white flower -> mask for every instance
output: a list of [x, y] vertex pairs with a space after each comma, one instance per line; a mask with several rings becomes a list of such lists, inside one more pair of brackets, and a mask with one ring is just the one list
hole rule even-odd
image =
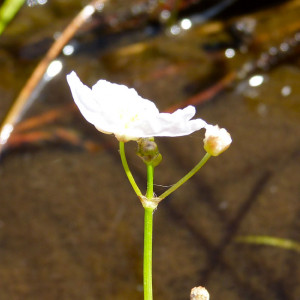
[[218, 125], [212, 126], [214, 125], [207, 125], [205, 126], [206, 130], [205, 137], [203, 141], [204, 141], [204, 149], [205, 149], [207, 153], [211, 154], [213, 156], [217, 156], [226, 150], [230, 145], [232, 141], [230, 134], [223, 128], [220, 129]]
[[154, 103], [139, 96], [136, 91], [125, 86], [116, 84], [103, 80], [99, 80], [91, 89], [83, 84], [74, 71], [67, 76], [67, 80], [71, 90], [74, 100], [82, 114], [88, 122], [92, 123], [99, 131], [109, 134], [113, 134], [121, 141], [137, 140], [139, 138], [144, 138], [158, 136], [181, 136], [190, 134], [206, 126], [206, 122], [200, 119], [190, 120], [195, 114], [195, 108], [191, 106], [178, 110], [171, 114], [167, 113], [159, 113]]

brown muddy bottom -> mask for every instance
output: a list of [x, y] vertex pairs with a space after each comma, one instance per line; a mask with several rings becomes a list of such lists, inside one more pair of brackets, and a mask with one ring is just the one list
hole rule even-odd
[[[23, 120], [42, 115], [50, 111], [63, 111], [63, 116], [50, 123], [42, 123], [29, 131], [37, 133], [35, 140], [22, 139], [9, 146], [2, 157], [0, 168], [0, 300], [21, 299], [92, 299], [142, 299], [143, 209], [127, 181], [119, 159], [117, 142], [113, 136], [105, 136], [89, 125], [75, 109], [68, 109], [73, 102], [64, 75], [74, 69], [86, 84], [92, 85], [100, 78], [133, 86], [144, 97], [155, 101], [161, 111], [185, 101], [210, 87], [230, 73], [242, 70], [246, 63], [252, 62], [271, 47], [278, 48], [300, 28], [298, 19], [300, 8], [295, 0], [288, 4], [263, 10], [247, 17], [257, 22], [251, 42], [242, 40], [247, 49], [240, 49], [238, 45], [231, 45], [237, 53], [233, 58], [225, 58], [225, 49], [210, 50], [212, 45], [231, 44], [232, 39], [225, 27], [246, 17], [238, 16], [225, 21], [212, 21], [175, 36], [163, 32], [149, 38], [120, 43], [121, 36], [114, 45], [103, 49], [95, 42], [95, 35], [80, 41], [83, 46], [71, 56], [61, 56], [64, 66], [62, 73], [45, 85]], [[281, 56], [275, 63], [267, 60], [264, 70], [258, 68], [248, 74], [241, 74], [206, 101], [197, 104], [197, 116], [228, 129], [234, 139], [230, 149], [220, 156], [210, 160], [204, 168], [187, 183], [160, 204], [154, 216], [153, 278], [154, 282], [154, 299], [188, 300], [191, 287], [202, 285], [208, 289], [212, 299], [233, 300], [267, 299], [290, 300], [300, 299], [300, 254], [294, 251], [270, 246], [236, 243], [236, 236], [263, 235], [300, 241], [300, 62], [296, 52]], [[0, 82], [1, 100], [1, 118], [5, 115], [13, 100], [38, 60], [38, 54], [33, 58], [23, 58], [20, 53], [45, 36], [47, 37], [75, 13], [78, 7], [54, 1], [52, 5], [37, 8], [57, 21], [52, 29], [41, 23], [39, 32], [34, 31], [36, 24], [24, 29], [30, 39], [12, 29], [3, 38], [3, 46], [0, 53], [3, 63]], [[186, 137], [156, 139], [164, 160], [155, 173], [155, 191], [158, 195], [189, 171], [203, 156], [203, 131]], [[135, 154], [135, 142], [129, 142], [127, 151], [129, 163], [139, 185], [145, 189], [146, 176], [144, 165]], [[28, 7], [14, 21], [21, 22], [34, 15]], [[58, 6], [66, 17], [59, 19]]]

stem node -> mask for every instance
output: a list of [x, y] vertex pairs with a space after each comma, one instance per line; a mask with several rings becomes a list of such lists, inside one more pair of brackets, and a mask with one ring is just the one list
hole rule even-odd
[[154, 197], [150, 199], [149, 199], [145, 196], [141, 195], [140, 197], [139, 195], [139, 198], [144, 208], [147, 208], [156, 209], [158, 205], [161, 200], [159, 197]]

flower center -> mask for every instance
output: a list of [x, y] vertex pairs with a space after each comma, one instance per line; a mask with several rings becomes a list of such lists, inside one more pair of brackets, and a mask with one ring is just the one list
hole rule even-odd
[[127, 109], [122, 109], [120, 112], [119, 117], [120, 115], [120, 120], [125, 128], [126, 129], [130, 128], [132, 125], [132, 123], [136, 122], [139, 118], [138, 112], [134, 114]]

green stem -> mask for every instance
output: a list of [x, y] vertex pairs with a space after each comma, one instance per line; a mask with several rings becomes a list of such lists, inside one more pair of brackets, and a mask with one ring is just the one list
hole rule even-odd
[[138, 196], [142, 196], [142, 194], [134, 179], [132, 174], [129, 168], [126, 157], [125, 153], [125, 149], [124, 142], [119, 141], [119, 147], [122, 164], [126, 174], [134, 190], [137, 195]]
[[143, 269], [143, 273], [144, 281], [143, 279], [144, 291], [144, 300], [152, 300], [153, 298], [152, 283], [152, 242], [153, 220], [153, 208], [145, 208], [144, 223], [144, 256]]
[[8, 23], [13, 19], [16, 14], [20, 9], [24, 3], [26, 1], [24, 0], [8, 0], [4, 1], [0, 9], [0, 35], [1, 35]]
[[152, 199], [153, 197], [153, 184], [154, 172], [154, 168], [152, 164], [147, 164], [147, 189], [146, 196], [148, 199]]
[[[154, 209], [150, 207], [144, 207], [145, 211], [144, 218], [144, 256], [143, 269], [143, 273], [144, 281], [143, 279], [144, 289], [144, 300], [153, 300], [152, 279], [152, 244], [153, 222], [153, 213]], [[147, 167], [147, 189], [146, 196], [149, 200], [153, 198], [153, 181], [154, 167], [150, 163]]]
[[271, 236], [249, 235], [245, 235], [247, 236], [238, 236], [235, 240], [236, 242], [245, 243], [256, 244], [261, 245], [265, 245], [284, 248], [289, 250], [293, 250], [298, 252], [299, 254], [300, 252], [300, 243], [292, 240], [273, 237]]
[[210, 154], [206, 153], [199, 163], [189, 172], [182, 178], [176, 183], [161, 195], [159, 197], [160, 201], [167, 197], [169, 195], [177, 189], [188, 180], [197, 172], [201, 169], [201, 168], [208, 160], [211, 156]]

